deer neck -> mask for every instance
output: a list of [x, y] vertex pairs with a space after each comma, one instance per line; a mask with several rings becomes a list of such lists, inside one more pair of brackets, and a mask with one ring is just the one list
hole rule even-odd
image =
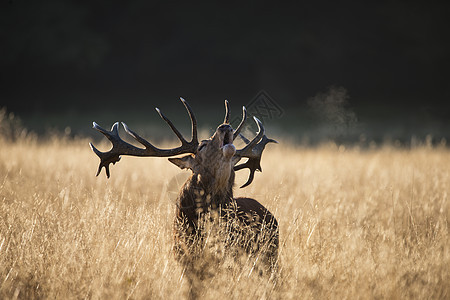
[[226, 183], [224, 182], [220, 182], [209, 176], [203, 176], [200, 174], [194, 174], [187, 180], [182, 189], [179, 196], [179, 206], [186, 209], [192, 208], [197, 212], [205, 212], [223, 207], [230, 203], [233, 198], [233, 193], [232, 189], [234, 181], [234, 172], [232, 172]]

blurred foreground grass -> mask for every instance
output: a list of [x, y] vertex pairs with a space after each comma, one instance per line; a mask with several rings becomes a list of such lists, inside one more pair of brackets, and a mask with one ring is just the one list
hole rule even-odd
[[[222, 297], [241, 299], [247, 298], [314, 299], [372, 298], [445, 299], [450, 298], [450, 246], [449, 231], [450, 151], [444, 148], [420, 147], [409, 150], [386, 147], [370, 150], [347, 149], [331, 144], [315, 148], [300, 148], [282, 144], [267, 146], [262, 163], [264, 173], [258, 173], [253, 184], [247, 188], [235, 190], [237, 196], [245, 195], [256, 198], [274, 213], [280, 224], [280, 274], [276, 284], [251, 272], [251, 268], [242, 268], [231, 274], [220, 272], [204, 286], [210, 286], [202, 295], [207, 299]], [[15, 142], [0, 140], [0, 299], [28, 299], [39, 298], [62, 299], [96, 298], [109, 299], [177, 299], [185, 297], [188, 287], [183, 277], [183, 271], [172, 255], [172, 228], [175, 206], [174, 197], [186, 174], [162, 158], [124, 158], [111, 168], [112, 178], [95, 177], [98, 160], [88, 147], [88, 141], [83, 139], [68, 140], [51, 138], [44, 142], [19, 137]], [[237, 186], [244, 182], [247, 174], [237, 174]]]

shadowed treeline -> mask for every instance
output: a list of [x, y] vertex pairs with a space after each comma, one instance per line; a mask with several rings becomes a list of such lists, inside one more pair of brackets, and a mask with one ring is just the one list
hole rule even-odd
[[326, 2], [279, 4], [256, 2], [231, 2], [196, 5], [191, 3], [136, 1], [129, 3], [114, 1], [62, 1], [28, 2], [12, 0], [0, 3], [0, 105], [20, 116], [27, 127], [40, 133], [56, 128], [63, 131], [70, 126], [70, 133], [89, 134], [91, 121], [100, 119], [107, 126], [118, 120], [134, 123], [145, 130], [160, 124], [157, 115], [152, 112], [154, 105], [174, 116], [181, 115], [176, 99], [181, 95], [189, 101], [207, 130], [217, 125], [221, 117], [223, 99], [229, 99], [234, 113], [239, 114], [241, 105], [248, 105], [263, 89], [284, 112], [280, 117], [272, 118], [265, 123], [298, 140], [313, 142], [317, 140], [330, 139], [357, 141], [364, 140], [390, 140], [410, 141], [413, 136], [423, 140], [429, 134], [437, 141], [449, 137], [450, 125], [449, 92], [447, 88], [450, 44], [447, 33], [449, 5], [443, 2], [431, 4], [407, 1], [384, 3], [373, 1], [361, 3], [345, 3]]

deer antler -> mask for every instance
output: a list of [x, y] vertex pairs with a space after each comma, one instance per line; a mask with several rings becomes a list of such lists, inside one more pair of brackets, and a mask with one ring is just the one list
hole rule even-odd
[[243, 111], [243, 118], [237, 129], [235, 130], [234, 137], [238, 135], [242, 138], [247, 145], [243, 149], [237, 150], [235, 156], [238, 162], [242, 157], [248, 158], [248, 161], [242, 164], [236, 165], [233, 170], [237, 171], [246, 168], [250, 170], [249, 178], [245, 184], [240, 187], [243, 188], [247, 186], [252, 183], [256, 169], [262, 173], [262, 169], [260, 164], [262, 155], [266, 145], [271, 142], [274, 143], [279, 143], [272, 139], [267, 138], [265, 134], [265, 130], [261, 122], [257, 117], [253, 117], [258, 127], [258, 131], [256, 136], [250, 141], [243, 136], [239, 133], [244, 122], [246, 118], [246, 111], [244, 106]]
[[233, 136], [233, 140], [235, 140], [238, 135], [239, 137], [240, 133], [240, 132], [247, 118], [247, 112], [245, 106], [242, 107], [243, 112], [243, 116], [241, 121], [237, 128], [234, 131]]
[[197, 130], [197, 123], [193, 112], [188, 103], [182, 98], [180, 98], [186, 109], [191, 120], [192, 128], [192, 139], [188, 142], [176, 128], [170, 120], [162, 114], [160, 110], [157, 107], [156, 109], [161, 118], [165, 121], [177, 136], [181, 142], [181, 146], [170, 149], [160, 149], [154, 146], [149, 142], [128, 128], [126, 124], [122, 122], [122, 124], [126, 132], [145, 147], [144, 149], [137, 147], [126, 142], [120, 138], [118, 130], [119, 125], [118, 121], [113, 125], [110, 131], [104, 129], [94, 122], [92, 127], [105, 135], [112, 142], [112, 149], [106, 152], [101, 152], [90, 143], [91, 148], [100, 159], [99, 167], [96, 176], [100, 174], [102, 168], [104, 167], [108, 178], [110, 177], [109, 166], [112, 162], [114, 164], [120, 160], [120, 155], [125, 155], [147, 157], [168, 157], [186, 153], [196, 153], [198, 145]]
[[[236, 130], [234, 130], [233, 137], [233, 142], [239, 134], [246, 120], [247, 116], [247, 112], [245, 106], [242, 107], [243, 111], [243, 116], [241, 121]], [[229, 104], [228, 100], [225, 100], [225, 115], [223, 124], [229, 124], [229, 120], [230, 114]]]
[[230, 115], [229, 104], [228, 100], [225, 100], [225, 115], [224, 119], [223, 124], [229, 124], [229, 119]]

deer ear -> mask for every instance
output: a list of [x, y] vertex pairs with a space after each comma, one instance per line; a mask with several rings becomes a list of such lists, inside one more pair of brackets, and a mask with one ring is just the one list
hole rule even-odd
[[185, 156], [177, 158], [168, 158], [169, 161], [177, 166], [182, 169], [191, 169], [192, 171], [192, 168], [194, 160], [194, 156], [191, 154]]

